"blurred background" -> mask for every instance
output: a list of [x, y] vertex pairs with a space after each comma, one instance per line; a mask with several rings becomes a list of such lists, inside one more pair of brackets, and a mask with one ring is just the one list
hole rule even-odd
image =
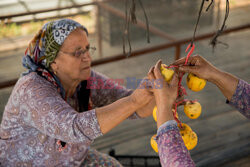
[[[114, 79], [125, 79], [129, 77], [143, 78], [158, 59], [162, 59], [165, 64], [170, 64], [176, 59], [186, 56], [185, 51], [186, 46], [191, 41], [200, 6], [202, 0], [146, 0], [142, 1], [149, 23], [150, 44], [147, 40], [147, 25], [143, 10], [136, 0], [136, 10], [137, 24], [130, 23], [129, 31], [132, 51], [129, 57], [123, 54], [123, 37], [125, 29], [125, 4], [131, 5], [132, 0], [105, 0], [101, 1], [95, 0], [0, 0], [0, 7], [0, 121], [9, 96], [16, 81], [24, 70], [22, 66], [22, 57], [29, 42], [42, 26], [46, 22], [60, 18], [70, 18], [86, 26], [89, 32], [89, 42], [98, 49], [92, 57], [93, 61], [92, 68]], [[191, 120], [186, 117], [183, 111], [183, 107], [178, 107], [178, 113], [182, 122], [188, 123], [198, 136], [198, 144], [190, 153], [197, 166], [250, 166], [250, 122], [240, 114], [225, 103], [226, 99], [213, 84], [207, 83], [206, 87], [201, 92], [192, 92], [187, 89], [188, 99], [196, 99], [202, 104], [202, 114], [197, 120]], [[249, 83], [250, 77], [250, 0], [230, 0], [230, 13], [226, 25], [226, 33], [217, 39], [222, 42], [213, 49], [210, 43], [215, 31], [219, 29], [224, 19], [226, 0], [216, 0], [206, 13], [205, 9], [209, 3], [205, 3], [197, 31], [194, 54], [200, 54], [218, 68], [233, 74]], [[120, 159], [124, 166], [158, 166], [159, 162], [157, 158], [158, 154], [154, 152], [150, 145], [150, 139], [157, 131], [156, 124], [152, 117], [139, 120], [127, 120], [107, 134], [99, 138], [93, 143], [93, 147], [102, 152], [109, 153], [112, 149], [111, 153], [119, 159], [119, 154], [126, 157]], [[129, 44], [126, 40], [125, 44], [127, 53], [129, 50]], [[185, 77], [182, 84], [186, 88]]]

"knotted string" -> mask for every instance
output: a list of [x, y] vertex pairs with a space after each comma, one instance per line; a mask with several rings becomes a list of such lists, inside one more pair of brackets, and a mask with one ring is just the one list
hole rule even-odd
[[[181, 73], [179, 77], [178, 85], [177, 98], [180, 96], [180, 93], [187, 95], [185, 88], [181, 85], [181, 83], [184, 73]], [[191, 43], [191, 44], [188, 45], [185, 52], [187, 52], [191, 47], [191, 49], [188, 53], [186, 57], [186, 59], [184, 65], [187, 65], [189, 57], [190, 57], [193, 52], [195, 48], [195, 45]], [[180, 120], [177, 117], [177, 108], [179, 104], [182, 104], [179, 102], [175, 102], [174, 104], [175, 108], [174, 113], [174, 118], [180, 126], [182, 129], [182, 124]], [[163, 67], [168, 69], [169, 68], [178, 67], [180, 66], [173, 65], [169, 66], [165, 66], [165, 64]], [[184, 100], [180, 102], [182, 102], [182, 103], [186, 101], [187, 100]]]

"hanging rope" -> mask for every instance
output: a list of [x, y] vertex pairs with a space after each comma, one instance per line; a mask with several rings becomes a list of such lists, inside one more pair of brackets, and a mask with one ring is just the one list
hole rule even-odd
[[[208, 6], [206, 10], [206, 13], [208, 11], [212, 4], [213, 4], [214, 0], [211, 0], [211, 2]], [[207, 1], [208, 1], [209, 0], [207, 0]]]
[[[137, 24], [136, 13], [135, 15], [136, 9], [136, 0], [131, 0], [130, 10], [129, 8], [128, 10], [129, 0], [125, 0], [125, 26], [123, 36], [123, 55], [124, 53], [127, 57], [130, 56], [132, 49], [131, 45], [130, 32], [130, 22], [134, 24]], [[142, 4], [141, 0], [138, 0], [138, 2], [141, 7], [143, 11], [146, 22], [146, 26], [147, 28], [146, 32], [147, 38], [147, 42], [150, 43], [149, 30], [149, 23], [146, 12], [144, 8], [143, 3]], [[126, 53], [126, 38], [129, 46], [129, 50], [127, 54]]]
[[[129, 31], [129, 23], [128, 8], [128, 2], [129, 4], [128, 0], [125, 0], [125, 23], [123, 37], [123, 54], [126, 54], [126, 47], [125, 42], [126, 44], [126, 38], [128, 38], [129, 34], [128, 35]], [[131, 46], [130, 49], [131, 51]], [[130, 42], [129, 43], [130, 45]]]
[[147, 42], [150, 43], [150, 39], [149, 30], [149, 23], [146, 12], [144, 8], [143, 3], [142, 4], [141, 0], [138, 1], [143, 11], [146, 22], [146, 26], [147, 28], [146, 32], [147, 38]]
[[210, 43], [212, 46], [214, 51], [214, 49], [217, 43], [223, 44], [228, 47], [228, 44], [222, 42], [217, 40], [217, 39], [222, 33], [226, 27], [226, 20], [228, 19], [229, 13], [229, 8], [230, 10], [229, 4], [229, 0], [226, 0], [226, 9], [223, 23], [221, 27], [216, 33], [214, 37], [212, 39]]
[[132, 6], [130, 10], [131, 22], [134, 24], [138, 23], [137, 22], [135, 13], [136, 9], [136, 5], [135, 0], [132, 0]]
[[193, 42], [194, 42], [197, 29], [198, 25], [201, 15], [205, 0], [202, 0], [202, 1], [198, 15], [198, 19], [197, 19], [194, 31], [191, 43], [191, 46], [193, 46]]
[[[210, 43], [212, 46], [214, 50], [215, 46], [219, 43], [222, 44], [226, 46], [228, 46], [228, 44], [222, 42], [217, 40], [217, 39], [222, 33], [225, 30], [226, 26], [226, 21], [229, 15], [229, 0], [226, 0], [226, 8], [225, 15], [222, 26], [221, 27], [216, 33], [212, 39]], [[205, 1], [205, 0], [203, 0], [202, 1], [198, 15], [198, 18], [196, 22], [195, 29], [193, 35], [192, 41], [191, 42], [191, 46], [192, 46], [195, 39], [196, 32], [197, 30], [197, 26], [198, 26], [201, 15]], [[209, 10], [214, 1], [215, 0], [211, 0], [211, 1], [206, 10], [206, 12]], [[206, 1], [210, 1], [208, 0], [206, 0]]]

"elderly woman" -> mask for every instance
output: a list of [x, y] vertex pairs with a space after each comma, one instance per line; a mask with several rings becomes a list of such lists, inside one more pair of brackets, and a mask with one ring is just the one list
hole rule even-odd
[[[34, 38], [29, 45], [25, 53], [23, 60], [23, 64], [29, 71], [22, 76], [16, 84], [5, 108], [0, 130], [0, 162], [2, 166], [121, 166], [116, 160], [89, 147], [94, 139], [106, 133], [116, 126], [128, 117], [132, 118], [145, 117], [151, 115], [155, 102], [152, 93], [146, 89], [137, 89], [133, 92], [109, 80], [105, 76], [91, 70], [91, 56], [89, 52], [94, 49], [89, 43], [87, 37], [88, 33], [87, 29], [75, 21], [67, 19], [63, 19], [50, 22], [45, 25]], [[104, 89], [98, 86], [100, 80], [103, 86], [111, 87], [113, 89]], [[88, 78], [92, 78], [91, 85], [87, 85]], [[93, 87], [93, 84], [97, 86], [91, 90], [86, 87]]]

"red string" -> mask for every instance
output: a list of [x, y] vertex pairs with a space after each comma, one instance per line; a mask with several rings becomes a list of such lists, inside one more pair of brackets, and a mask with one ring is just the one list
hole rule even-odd
[[[185, 52], [187, 52], [190, 48], [190, 50], [187, 55], [186, 57], [185, 64], [183, 65], [187, 65], [189, 57], [190, 57], [193, 52], [195, 48], [195, 45], [193, 44], [189, 44], [186, 49]], [[180, 120], [178, 119], [176, 115], [177, 111], [177, 107], [179, 103], [180, 104], [185, 101], [186, 101], [188, 100], [184, 100], [180, 103], [181, 102], [175, 102], [174, 106], [175, 104], [174, 118], [176, 121], [180, 126], [182, 129], [182, 124]], [[184, 73], [182, 73], [181, 72], [180, 77], [178, 84], [177, 99], [179, 96], [179, 92], [182, 88], [181, 82], [183, 77]], [[180, 67], [176, 65], [166, 66], [168, 65], [163, 65], [164, 68], [169, 68]], [[186, 94], [185, 92], [184, 94]]]
[[184, 102], [189, 102], [194, 103], [198, 101], [199, 100], [192, 100], [184, 99], [184, 100], [177, 102], [176, 101], [177, 105], [178, 105]]

